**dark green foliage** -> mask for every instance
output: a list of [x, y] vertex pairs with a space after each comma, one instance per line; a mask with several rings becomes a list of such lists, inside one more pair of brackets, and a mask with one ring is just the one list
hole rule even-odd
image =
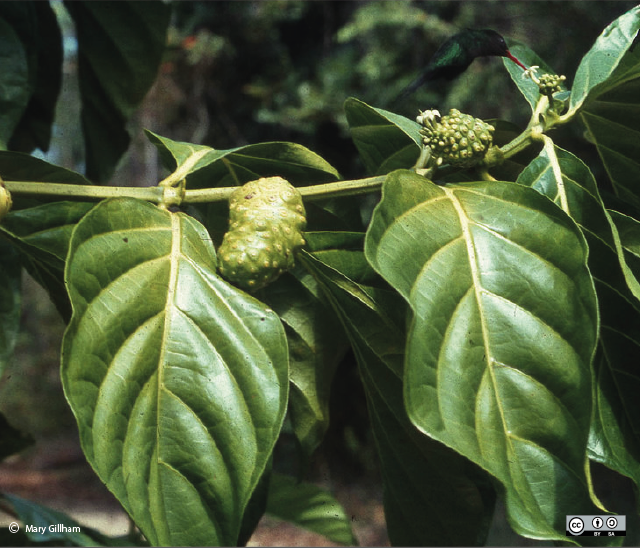
[[[355, 542], [348, 513], [324, 490], [273, 471], [287, 464], [302, 471], [342, 409], [358, 415], [362, 394], [369, 414], [350, 441], [358, 453], [375, 456], [383, 484], [386, 522], [391, 543], [406, 545], [468, 545], [486, 542], [499, 497], [513, 531], [529, 538], [580, 545], [620, 545], [621, 538], [566, 537], [565, 515], [628, 511], [614, 496], [603, 509], [592, 473], [594, 462], [640, 486], [640, 416], [637, 403], [640, 312], [640, 145], [637, 137], [640, 7], [624, 12], [581, 51], [582, 60], [561, 87], [553, 55], [547, 66], [529, 46], [514, 42], [513, 53], [550, 76], [522, 78], [522, 68], [504, 59], [511, 81], [494, 79], [486, 66], [473, 64], [476, 87], [461, 97], [454, 86], [447, 100], [461, 102], [441, 127], [426, 136], [435, 158], [428, 156], [420, 123], [379, 107], [406, 84], [397, 42], [413, 34], [448, 35], [471, 14], [484, 26], [477, 4], [363, 3], [193, 3], [177, 7], [176, 23], [185, 34], [171, 53], [178, 73], [182, 54], [200, 78], [221, 75], [206, 97], [206, 112], [217, 115], [205, 134], [217, 147], [146, 133], [169, 175], [140, 200], [127, 185], [109, 190], [118, 197], [103, 199], [108, 187], [90, 185], [81, 175], [15, 151], [0, 151], [0, 173], [16, 205], [1, 221], [0, 354], [4, 366], [16, 345], [23, 266], [51, 293], [67, 324], [62, 344], [61, 378], [87, 460], [143, 534], [126, 542], [157, 545], [231, 545], [248, 542], [264, 511], [346, 544]], [[105, 178], [126, 146], [125, 123], [151, 83], [160, 61], [169, 10], [165, 5], [123, 2], [112, 12], [104, 2], [68, 4], [78, 27], [88, 173]], [[47, 140], [30, 122], [34, 60], [43, 53], [27, 44], [35, 21], [49, 21], [43, 7], [22, 4], [0, 9], [1, 46], [18, 86], [1, 88], [0, 136], [5, 145], [16, 135]], [[253, 139], [268, 127], [315, 140], [327, 122], [334, 137], [344, 123], [370, 177], [345, 182], [331, 162], [299, 143]], [[506, 113], [515, 105], [530, 118], [525, 129], [499, 119], [491, 124], [503, 164], [460, 162], [439, 140], [447, 136], [457, 147], [489, 130], [483, 109]], [[72, 523], [65, 516], [9, 496], [4, 502], [20, 521]], [[597, 152], [586, 163], [577, 149], [556, 143], [553, 128], [579, 126]], [[39, 540], [70, 544], [123, 543], [88, 530]], [[277, 443], [288, 436], [301, 448], [302, 464], [278, 461]], [[4, 424], [5, 456], [24, 447], [25, 438]], [[598, 161], [616, 197], [611, 199], [589, 166]], [[364, 88], [363, 99], [343, 98], [351, 84]], [[331, 142], [327, 157], [340, 148], [346, 133]], [[442, 98], [429, 88], [417, 100]], [[629, 512], [627, 524], [638, 525], [638, 514]], [[16, 542], [38, 542], [24, 534]], [[493, 85], [497, 101], [486, 100]]]

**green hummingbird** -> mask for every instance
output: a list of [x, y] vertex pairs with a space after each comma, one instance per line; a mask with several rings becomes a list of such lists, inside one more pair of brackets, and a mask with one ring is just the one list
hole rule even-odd
[[525, 70], [527, 69], [521, 62], [510, 53], [503, 37], [495, 31], [490, 29], [466, 29], [445, 41], [435, 52], [424, 71], [417, 79], [404, 89], [395, 102], [405, 98], [427, 82], [438, 80], [452, 80], [465, 71], [476, 57], [487, 56], [498, 56], [507, 57]]

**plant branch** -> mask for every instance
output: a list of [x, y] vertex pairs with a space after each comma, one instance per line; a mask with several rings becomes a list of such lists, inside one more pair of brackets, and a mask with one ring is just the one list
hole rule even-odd
[[534, 140], [532, 136], [533, 132], [531, 128], [528, 128], [519, 135], [513, 140], [502, 147], [500, 149], [503, 154], [505, 159], [510, 157], [514, 155], [528, 147]]
[[156, 203], [161, 203], [163, 195], [163, 189], [159, 187], [124, 187], [81, 185], [58, 183], [19, 181], [3, 181], [10, 194], [38, 196], [58, 196], [62, 198], [76, 198], [92, 200], [98, 200], [117, 197], [127, 197], [136, 198]]
[[[317, 185], [302, 187], [297, 187], [297, 189], [305, 200], [309, 201], [339, 197], [367, 194], [378, 190], [381, 186], [386, 176], [378, 176], [363, 179], [342, 181]], [[228, 200], [231, 193], [239, 187], [222, 187], [218, 188], [187, 190], [182, 203], [195, 203], [212, 202]]]
[[[162, 182], [162, 186], [150, 187], [121, 187], [82, 185], [55, 183], [20, 181], [3, 181], [10, 193], [17, 195], [46, 196], [55, 196], [65, 199], [75, 199], [98, 200], [117, 197], [124, 197], [135, 198], [162, 205], [166, 200], [164, 188], [169, 177]], [[364, 179], [343, 181], [297, 188], [305, 200], [315, 200], [346, 196], [367, 194], [379, 190], [385, 178], [383, 175]], [[221, 187], [217, 188], [186, 190], [179, 203], [198, 203], [226, 201], [234, 190], [239, 187]], [[172, 181], [177, 182], [181, 180], [174, 177]]]

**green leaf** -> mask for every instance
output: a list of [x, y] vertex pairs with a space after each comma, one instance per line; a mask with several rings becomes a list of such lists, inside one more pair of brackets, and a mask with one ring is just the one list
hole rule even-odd
[[408, 414], [418, 428], [467, 457], [495, 476], [505, 489], [508, 514], [517, 533], [534, 538], [565, 540], [565, 516], [569, 513], [598, 513], [591, 500], [584, 470], [591, 412], [591, 363], [597, 339], [598, 326], [597, 303], [592, 280], [586, 265], [587, 248], [579, 229], [561, 210], [534, 190], [513, 183], [481, 182], [439, 187], [412, 172], [400, 171], [389, 174], [367, 235], [365, 250], [369, 262], [410, 303], [413, 313], [406, 349], [404, 389]]
[[[628, 260], [633, 258], [624, 252], [616, 226], [605, 208], [599, 193], [596, 181], [589, 169], [582, 161], [569, 152], [554, 145], [552, 141], [548, 140], [537, 158], [531, 162], [518, 178], [517, 182], [534, 188], [566, 210], [581, 228], [588, 242], [591, 251], [589, 264], [592, 274], [598, 279], [622, 292], [626, 291], [625, 284], [636, 299], [640, 300], [640, 269], [631, 269]], [[612, 261], [619, 260], [620, 268], [612, 268]], [[627, 226], [633, 231], [633, 221], [630, 217]]]
[[[596, 286], [601, 304], [602, 325], [600, 335], [600, 352], [596, 361], [596, 390], [594, 402], [594, 416], [589, 443], [589, 457], [630, 478], [635, 482], [636, 488], [640, 487], [640, 410], [637, 404], [638, 389], [640, 391], [640, 377], [637, 370], [637, 364], [640, 359], [640, 311], [632, 305], [633, 301], [606, 283], [598, 283]], [[612, 511], [622, 512], [621, 508], [612, 507]]]
[[380, 285], [382, 279], [371, 267], [364, 256], [363, 250], [365, 233], [361, 232], [337, 232], [306, 232], [307, 249], [313, 253], [315, 257], [357, 283], [368, 285]]
[[20, 521], [38, 529], [25, 532], [29, 540], [37, 545], [43, 543], [55, 543], [61, 546], [125, 546], [130, 545], [130, 540], [106, 537], [99, 532], [88, 527], [81, 525], [66, 514], [14, 495], [5, 494], [1, 496], [10, 502]]
[[49, 2], [24, 2], [16, 4], [29, 6], [33, 10], [31, 32], [25, 46], [32, 51], [30, 76], [32, 81], [30, 98], [22, 117], [9, 142], [9, 148], [29, 153], [36, 148], [47, 151], [49, 147], [56, 106], [62, 83], [63, 61], [62, 38], [55, 14]]
[[278, 314], [285, 327], [288, 342], [290, 366], [290, 378], [289, 415], [295, 435], [305, 458], [309, 459], [323, 439], [330, 422], [329, 409], [330, 390], [336, 368], [349, 347], [344, 333], [331, 310], [327, 307], [314, 279], [300, 267], [296, 267], [259, 293], [259, 297]]
[[331, 494], [312, 484], [297, 482], [294, 478], [280, 474], [274, 473], [271, 480], [267, 504], [267, 512], [273, 516], [324, 536], [334, 543], [350, 546], [358, 544], [351, 529], [351, 522], [342, 507]]
[[53, 256], [60, 261], [65, 261], [72, 231], [76, 223], [96, 204], [85, 202], [75, 202], [59, 201], [10, 212], [3, 221], [2, 230], [10, 234], [22, 244], [21, 249], [28, 254], [30, 248], [36, 257], [40, 251]]
[[615, 192], [623, 200], [640, 209], [640, 185], [635, 174], [640, 170], [640, 130], [640, 58], [640, 48], [627, 52], [613, 75], [607, 82], [606, 91], [590, 99], [581, 112], [580, 117], [587, 129], [589, 138], [594, 144], [611, 180]]
[[[550, 199], [559, 207], [565, 210], [580, 227], [592, 250], [605, 246], [608, 250], [607, 260], [603, 260], [599, 254], [595, 254], [595, 260], [588, 263], [595, 277], [601, 276], [613, 284], [610, 260], [616, 260], [616, 246], [613, 228], [599, 193], [596, 181], [588, 167], [573, 154], [553, 144], [552, 140], [547, 140], [539, 155], [523, 170], [518, 178], [517, 183], [531, 187]], [[619, 275], [620, 269], [612, 269]]]
[[74, 313], [63, 340], [62, 375], [64, 390], [78, 422], [83, 450], [89, 462], [153, 545], [232, 545], [237, 542], [244, 510], [268, 462], [284, 418], [288, 389], [287, 347], [284, 331], [276, 314], [261, 303], [223, 281], [215, 274], [216, 256], [205, 228], [183, 213], [173, 214], [133, 198], [103, 201], [81, 220], [72, 235], [65, 276]]
[[354, 98], [348, 98], [345, 102], [345, 112], [353, 139], [368, 172], [374, 175], [386, 174], [395, 169], [402, 168], [408, 168], [414, 165], [418, 158], [422, 144], [418, 123], [401, 116], [385, 110], [372, 107]]
[[634, 218], [616, 211], [609, 211], [612, 220], [617, 230], [626, 261], [634, 275], [640, 278], [640, 222]]
[[[633, 256], [624, 251], [620, 242], [640, 241], [640, 224], [628, 218], [627, 230], [620, 232], [607, 212], [599, 195], [596, 181], [586, 165], [571, 153], [553, 145], [549, 141], [540, 154], [522, 173], [517, 182], [532, 187], [559, 204], [565, 203], [569, 214], [579, 225], [589, 245], [589, 267], [594, 278], [601, 313], [600, 355], [596, 362], [596, 387], [595, 410], [589, 442], [589, 455], [595, 460], [632, 478], [640, 486], [640, 467], [637, 460], [640, 437], [635, 425], [640, 425], [640, 417], [633, 417], [638, 383], [633, 356], [640, 352], [640, 341], [630, 323], [638, 323], [638, 282], [630, 265]], [[636, 297], [630, 292], [636, 289]]]
[[[73, 171], [47, 162], [24, 153], [4, 151], [0, 151], [0, 174], [5, 181], [30, 181], [60, 183], [90, 185], [91, 182], [78, 173]], [[14, 198], [14, 211], [18, 202], [18, 197]]]
[[297, 186], [313, 184], [338, 179], [338, 173], [333, 167], [319, 156], [301, 145], [284, 142], [274, 142], [249, 145], [227, 150], [217, 150], [206, 146], [174, 141], [146, 130], [147, 137], [158, 148], [161, 160], [165, 168], [172, 172], [179, 172], [181, 177], [187, 177], [187, 188], [208, 188], [226, 186], [238, 186], [261, 177], [280, 176]]
[[611, 23], [597, 39], [592, 47], [583, 58], [576, 72], [572, 87], [569, 108], [569, 112], [575, 112], [591, 99], [607, 90], [610, 84], [609, 80], [614, 71], [633, 42], [640, 27], [640, 7], [636, 6]]
[[162, 2], [146, 2], [124, 1], [115, 3], [84, 1], [72, 2], [66, 1], [65, 6], [74, 20], [78, 43], [78, 72], [82, 106], [81, 117], [84, 136], [87, 175], [91, 180], [104, 181], [110, 177], [118, 161], [129, 145], [130, 140], [126, 127], [126, 123], [155, 80], [166, 44], [166, 35], [171, 12], [170, 4]]
[[0, 264], [0, 374], [2, 374], [13, 353], [17, 339], [20, 324], [21, 308], [21, 282], [22, 270], [15, 247], [5, 241], [0, 240], [0, 256], [2, 260]]
[[404, 408], [402, 378], [405, 337], [405, 323], [406, 305], [396, 292], [362, 287], [335, 270], [335, 265], [318, 259], [318, 252], [311, 256], [303, 253], [302, 260], [318, 279], [339, 316], [351, 340], [363, 382], [382, 470], [385, 512], [389, 537], [393, 545], [414, 546], [451, 545], [455, 546], [483, 544], [490, 525], [495, 494], [491, 486], [483, 488], [482, 474], [466, 459], [440, 443], [421, 434], [411, 423]]
[[[627, 254], [623, 251], [617, 228], [606, 209], [599, 194], [596, 180], [586, 165], [571, 153], [556, 146], [549, 139], [537, 158], [528, 165], [518, 178], [518, 183], [530, 186], [549, 198], [568, 212], [581, 228], [589, 244], [590, 250], [589, 266], [593, 275], [619, 291], [626, 291], [625, 284], [634, 296], [640, 301], [640, 283], [633, 270], [628, 267]], [[612, 268], [612, 262], [619, 260], [620, 268]]]
[[10, 22], [5, 19], [4, 14], [0, 12], [0, 58], [4, 77], [0, 90], [0, 148], [5, 149], [27, 106], [32, 91], [29, 70], [28, 56], [23, 43]]
[[[65, 262], [72, 231], [77, 223], [95, 204], [80, 202], [63, 202], [44, 204], [34, 207], [12, 211], [4, 218], [0, 230], [0, 234], [8, 238], [19, 253], [17, 258], [38, 283], [48, 290], [50, 296], [65, 321], [70, 318], [71, 312], [63, 277]], [[2, 157], [0, 153], [0, 165]]]

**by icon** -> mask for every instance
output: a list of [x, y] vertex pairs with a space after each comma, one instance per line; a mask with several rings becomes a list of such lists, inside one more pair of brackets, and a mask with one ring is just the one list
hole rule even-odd
[[604, 522], [602, 518], [598, 516], [598, 517], [593, 518], [592, 523], [594, 529], [601, 529], [603, 526]]
[[579, 518], [575, 517], [570, 520], [569, 525], [570, 530], [572, 534], [576, 535], [581, 533], [583, 531], [584, 527], [584, 522]]

